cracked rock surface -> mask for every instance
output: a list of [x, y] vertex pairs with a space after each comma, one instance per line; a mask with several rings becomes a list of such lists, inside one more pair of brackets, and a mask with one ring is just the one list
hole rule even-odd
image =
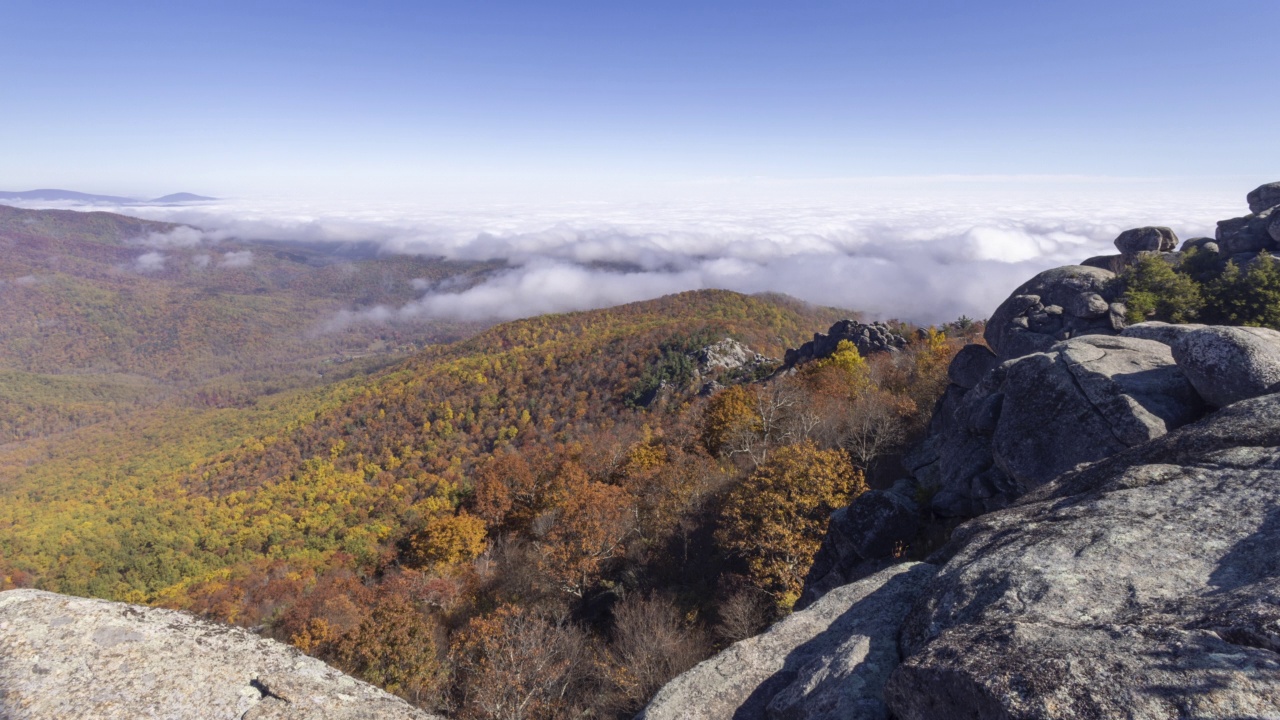
[[1082, 463], [1093, 462], [1160, 436], [1201, 416], [1204, 405], [1164, 342], [1142, 338], [1088, 335], [1052, 345], [1047, 351], [1012, 359], [989, 371], [975, 387], [940, 405], [935, 416], [935, 426], [913, 474], [922, 485], [940, 488], [931, 501], [934, 511], [947, 517], [965, 517], [996, 509]]
[[937, 569], [925, 563], [904, 563], [832, 591], [810, 607], [785, 618], [760, 635], [739, 642], [667, 683], [636, 720], [807, 720], [888, 719], [882, 691], [886, 678], [900, 660], [896, 639], [903, 616]]
[[55, 594], [36, 590], [13, 590], [0, 593], [0, 718], [7, 720], [60, 720], [66, 718], [122, 719], [335, 720], [431, 720], [436, 717], [418, 710], [397, 697], [348, 676], [288, 646], [235, 627], [204, 621], [180, 612]]
[[1236, 403], [1200, 421], [1063, 476], [1025, 496], [1017, 505], [965, 523], [933, 561], [944, 563], [905, 621], [900, 643], [905, 659], [891, 677], [885, 695], [899, 720], [950, 717], [987, 718], [1280, 718], [1280, 455], [1280, 396], [1271, 395]]

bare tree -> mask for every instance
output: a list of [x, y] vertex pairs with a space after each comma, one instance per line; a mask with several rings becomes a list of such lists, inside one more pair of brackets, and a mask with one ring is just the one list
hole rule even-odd
[[614, 712], [628, 716], [638, 712], [660, 688], [677, 675], [699, 662], [710, 654], [710, 646], [703, 631], [684, 620], [679, 607], [667, 596], [656, 595], [647, 597], [635, 596], [622, 601], [615, 609], [610, 658], [615, 668], [609, 674], [613, 681], [613, 697], [609, 704]]
[[460, 634], [453, 651], [460, 682], [462, 710], [467, 717], [489, 720], [549, 720], [574, 716], [575, 687], [583, 682], [590, 667], [591, 649], [587, 634], [572, 624], [561, 622], [528, 608], [506, 605], [489, 615], [474, 618]]
[[855, 466], [865, 471], [879, 458], [899, 448], [907, 439], [908, 429], [902, 401], [883, 391], [870, 387], [861, 390], [856, 394], [842, 429], [839, 445], [849, 452]]
[[773, 601], [768, 595], [755, 588], [746, 587], [739, 590], [718, 606], [719, 621], [715, 628], [716, 635], [726, 642], [733, 643], [754, 636], [763, 630], [773, 613]]

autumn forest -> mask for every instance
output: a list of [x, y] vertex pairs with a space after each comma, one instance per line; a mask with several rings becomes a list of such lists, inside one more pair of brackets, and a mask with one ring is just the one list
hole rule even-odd
[[[228, 239], [215, 246], [182, 244], [180, 227], [106, 214], [0, 208], [0, 589], [26, 587], [175, 608], [255, 629], [425, 707], [463, 718], [620, 718], [633, 716], [664, 682], [791, 611], [833, 510], [896, 477], [898, 457], [925, 429], [956, 349], [981, 335], [981, 325], [964, 320], [931, 329], [890, 322], [907, 343], [898, 351], [863, 355], [847, 340], [826, 356], [785, 367], [779, 357], [855, 311], [811, 306], [784, 296], [695, 291], [608, 309], [537, 317], [501, 324], [410, 320], [333, 322], [354, 310], [409, 301], [423, 280], [476, 281], [502, 265], [380, 254], [360, 247]], [[168, 243], [160, 267], [141, 259], [159, 241]]]

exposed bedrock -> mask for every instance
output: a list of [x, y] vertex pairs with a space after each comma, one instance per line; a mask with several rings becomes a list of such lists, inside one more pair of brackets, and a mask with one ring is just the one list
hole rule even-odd
[[157, 718], [179, 720], [279, 720], [430, 720], [434, 718], [394, 696], [348, 676], [288, 646], [238, 628], [200, 620], [186, 613], [30, 590], [0, 592], [0, 718], [16, 720], [115, 719]]
[[1280, 553], [1280, 398], [1272, 395], [1233, 404], [1199, 422], [1059, 478], [1024, 497], [1016, 506], [978, 518], [958, 528], [936, 561], [946, 561], [905, 622], [900, 640], [905, 660], [890, 679], [885, 697], [900, 720], [946, 717], [1001, 718], [1280, 718]]
[[1046, 350], [1010, 360], [989, 371], [975, 387], [966, 391], [951, 389], [937, 410], [933, 432], [921, 450], [908, 457], [908, 465], [920, 486], [936, 490], [931, 501], [933, 511], [946, 517], [967, 517], [1005, 506], [1015, 498], [1079, 464], [1099, 460], [1196, 419], [1203, 411], [1201, 400], [1175, 361], [1167, 344], [1143, 338], [1090, 335], [1055, 344]]
[[1218, 407], [1280, 390], [1280, 332], [1266, 328], [1213, 326], [1199, 327], [1183, 334], [1171, 345], [1174, 357], [1198, 392], [1207, 402]]
[[882, 693], [886, 679], [899, 662], [898, 631], [906, 612], [932, 577], [935, 567], [924, 563], [903, 563], [833, 591], [809, 608], [790, 615], [760, 635], [739, 642], [667, 683], [637, 720], [881, 720], [889, 717]]

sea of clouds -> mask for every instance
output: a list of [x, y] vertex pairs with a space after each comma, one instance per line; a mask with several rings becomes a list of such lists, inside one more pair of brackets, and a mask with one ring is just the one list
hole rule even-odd
[[[198, 227], [142, 239], [154, 252], [144, 263], [158, 267], [163, 249], [234, 238], [335, 243], [374, 243], [384, 253], [419, 254], [461, 260], [502, 260], [505, 267], [467, 285], [418, 283], [422, 296], [407, 305], [345, 313], [334, 322], [391, 322], [424, 317], [470, 320], [505, 320], [545, 313], [605, 307], [692, 289], [721, 288], [748, 293], [781, 292], [810, 302], [856, 310], [870, 317], [934, 323], [962, 316], [984, 318], [1011, 290], [1041, 270], [1115, 252], [1111, 242], [1122, 229], [1151, 224], [1170, 225], [1182, 239], [1213, 234], [1215, 221], [1248, 212], [1234, 192], [1183, 192], [1152, 184], [1083, 184], [1075, 189], [1020, 187], [1013, 189], [927, 187], [876, 195], [853, 192], [817, 201], [805, 198], [582, 202], [521, 204], [442, 204], [429, 201], [354, 203], [240, 199], [186, 206], [131, 206], [105, 209]], [[248, 266], [250, 254], [224, 256], [223, 265]]]

